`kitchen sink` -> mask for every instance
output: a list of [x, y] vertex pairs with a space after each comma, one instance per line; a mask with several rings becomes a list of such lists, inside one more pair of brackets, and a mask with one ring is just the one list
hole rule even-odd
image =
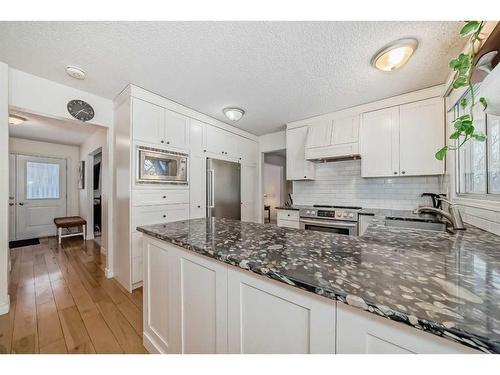
[[426, 230], [440, 232], [446, 232], [446, 224], [435, 219], [421, 218], [413, 218], [391, 217], [386, 217], [385, 225], [389, 227], [397, 227], [411, 229]]

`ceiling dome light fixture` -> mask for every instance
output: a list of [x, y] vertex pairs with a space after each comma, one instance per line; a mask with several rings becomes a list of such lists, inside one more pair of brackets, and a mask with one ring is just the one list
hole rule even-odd
[[224, 108], [223, 111], [224, 115], [230, 120], [234, 122], [238, 121], [242, 118], [245, 113], [245, 111], [243, 109], [234, 107], [226, 107], [228, 108]]
[[66, 73], [71, 77], [80, 80], [84, 80], [86, 76], [86, 74], [84, 70], [80, 68], [73, 66], [67, 66], [66, 69]]
[[406, 64], [418, 46], [418, 40], [411, 38], [404, 39], [401, 39], [393, 42], [379, 51], [372, 60], [372, 65], [378, 69], [384, 71], [392, 71], [397, 69]]
[[8, 121], [9, 125], [17, 125], [21, 124], [27, 120], [26, 118], [17, 115], [11, 114], [10, 114], [8, 118]]

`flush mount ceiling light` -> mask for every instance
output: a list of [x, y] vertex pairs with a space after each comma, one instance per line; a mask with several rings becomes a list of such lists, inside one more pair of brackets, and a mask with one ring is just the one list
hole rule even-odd
[[228, 108], [224, 108], [223, 111], [224, 115], [230, 120], [234, 122], [235, 122], [241, 119], [245, 113], [246, 112], [242, 109], [234, 107], [226, 107]]
[[66, 73], [71, 77], [80, 80], [84, 80], [86, 76], [86, 74], [84, 70], [80, 68], [73, 66], [67, 66], [66, 69]]
[[8, 118], [8, 123], [11, 125], [17, 125], [21, 124], [27, 120], [27, 119], [17, 115], [11, 114], [10, 114]]
[[418, 40], [411, 38], [401, 39], [393, 42], [379, 51], [372, 60], [372, 65], [378, 69], [384, 71], [392, 71], [397, 69], [406, 64], [418, 46]]

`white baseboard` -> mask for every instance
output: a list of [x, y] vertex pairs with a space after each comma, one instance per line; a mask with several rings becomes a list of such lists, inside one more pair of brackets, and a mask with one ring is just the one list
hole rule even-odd
[[153, 339], [145, 332], [143, 332], [143, 344], [147, 351], [152, 354], [163, 354], [156, 345]]
[[8, 313], [10, 309], [10, 299], [8, 295], [7, 297], [7, 301], [5, 302], [0, 304], [0, 315], [3, 315]]
[[106, 267], [105, 270], [105, 274], [106, 278], [113, 278], [114, 274], [113, 271]]

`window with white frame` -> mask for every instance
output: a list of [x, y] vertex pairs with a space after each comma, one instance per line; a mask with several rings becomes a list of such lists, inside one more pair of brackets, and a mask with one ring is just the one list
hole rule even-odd
[[[495, 116], [484, 113], [481, 105], [474, 106], [474, 125], [477, 131], [484, 132], [487, 136], [487, 140], [482, 142], [472, 139], [460, 148], [456, 153], [456, 191], [458, 196], [467, 196], [478, 199], [496, 199], [500, 200], [500, 116]], [[470, 107], [462, 108], [458, 103], [454, 109], [455, 118], [469, 112]], [[470, 104], [470, 96], [467, 92], [466, 95]], [[458, 138], [457, 144], [463, 140]]]

